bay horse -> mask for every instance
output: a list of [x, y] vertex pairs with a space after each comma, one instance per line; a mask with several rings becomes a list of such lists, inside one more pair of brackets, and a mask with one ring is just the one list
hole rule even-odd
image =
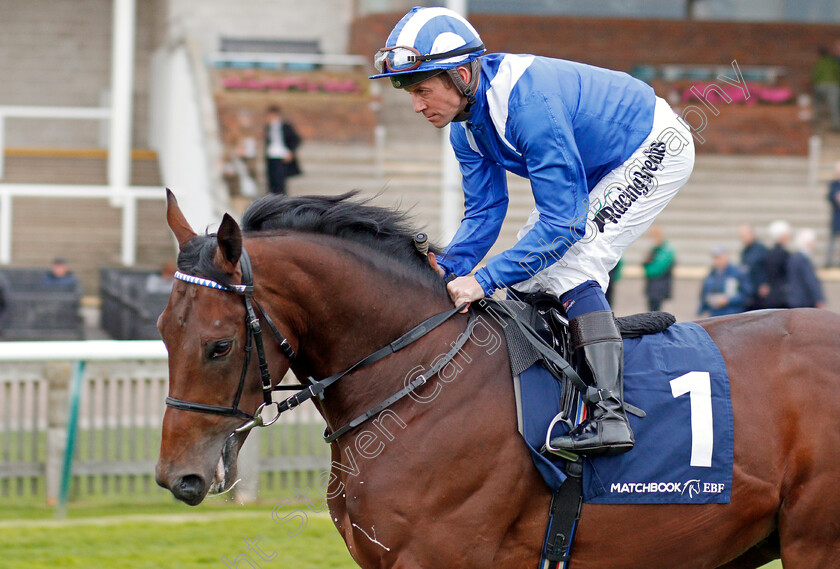
[[[165, 413], [156, 482], [190, 505], [199, 504], [210, 490], [225, 490], [234, 482], [236, 455], [248, 431], [233, 432], [265, 402], [261, 383], [283, 376], [290, 367], [298, 378], [327, 378], [344, 371], [430, 317], [453, 309], [442, 281], [412, 244], [414, 234], [397, 212], [341, 197], [266, 199], [254, 203], [244, 215], [242, 228], [227, 214], [215, 234], [198, 236], [191, 228], [170, 191], [166, 219], [179, 244], [179, 270], [189, 280], [178, 280], [157, 325], [169, 352], [170, 406]], [[572, 550], [571, 569], [650, 569], [755, 568], [780, 556], [786, 569], [840, 568], [840, 316], [824, 310], [801, 309], [759, 312], [699, 321], [719, 347], [729, 372], [734, 420], [734, 468], [729, 505], [584, 505]], [[334, 522], [355, 561], [363, 568], [474, 568], [535, 569], [542, 545], [551, 497], [518, 432], [507, 351], [487, 338], [505, 338], [492, 318], [483, 332], [468, 339], [443, 371], [381, 413], [346, 431], [330, 444], [333, 470], [318, 479]], [[362, 369], [353, 369], [313, 399], [331, 433], [405, 387], [407, 381], [449, 350], [465, 330], [469, 315], [457, 313], [415, 341]], [[275, 329], [264, 341], [265, 374], [249, 361], [253, 340], [247, 319]]]

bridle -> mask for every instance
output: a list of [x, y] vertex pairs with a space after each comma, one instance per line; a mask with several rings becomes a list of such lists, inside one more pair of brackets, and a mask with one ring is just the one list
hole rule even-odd
[[[288, 340], [284, 337], [268, 316], [259, 306], [253, 298], [254, 289], [251, 262], [243, 247], [240, 264], [242, 274], [241, 284], [225, 286], [212, 280], [177, 271], [174, 276], [178, 280], [227, 292], [239, 294], [244, 300], [246, 311], [246, 328], [245, 357], [236, 394], [232, 405], [228, 407], [186, 401], [170, 397], [166, 397], [166, 405], [181, 410], [241, 418], [262, 424], [262, 410], [274, 404], [271, 394], [275, 387], [271, 378], [263, 343], [261, 326], [255, 310], [255, 306], [259, 309], [278, 341], [281, 351], [290, 362], [294, 360], [296, 355]], [[263, 393], [263, 402], [252, 416], [238, 408], [243, 391], [254, 345], [256, 346]], [[299, 386], [276, 386], [276, 389], [296, 388]], [[273, 423], [279, 415], [279, 414], [267, 424]]]
[[[347, 375], [371, 364], [415, 342], [448, 320], [463, 309], [463, 305], [435, 315], [425, 320], [394, 341], [367, 356], [342, 372], [320, 380], [307, 378], [309, 384], [273, 385], [265, 353], [260, 322], [257, 312], [263, 317], [277, 340], [281, 351], [291, 364], [295, 359], [296, 354], [290, 343], [254, 298], [253, 272], [249, 256], [243, 246], [240, 258], [241, 284], [225, 285], [209, 279], [177, 271], [174, 278], [185, 282], [236, 294], [243, 298], [246, 310], [246, 328], [245, 357], [238, 387], [232, 405], [228, 407], [188, 401], [167, 396], [166, 405], [175, 409], [245, 419], [245, 423], [233, 431], [230, 436], [248, 431], [256, 427], [266, 427], [276, 422], [283, 412], [293, 409], [309, 399], [322, 396], [325, 389]], [[325, 433], [325, 441], [331, 442], [369, 419], [423, 385], [451, 361], [470, 337], [475, 323], [471, 312], [466, 331], [460, 335], [448, 353], [441, 358], [436, 358], [434, 365], [423, 374], [418, 375], [402, 389], [332, 433]], [[263, 400], [253, 415], [243, 411], [239, 407], [254, 346], [256, 350], [262, 386]], [[272, 401], [272, 391], [298, 390], [298, 392], [282, 401]], [[270, 406], [276, 406], [276, 414], [268, 420], [263, 419], [262, 412]]]

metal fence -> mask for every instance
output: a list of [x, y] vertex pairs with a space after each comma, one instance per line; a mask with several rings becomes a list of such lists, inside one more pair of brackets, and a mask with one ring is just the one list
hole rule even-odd
[[[0, 343], [0, 498], [44, 498], [50, 503], [58, 503], [63, 483], [67, 485], [70, 499], [80, 500], [102, 496], [145, 497], [167, 495], [154, 483], [154, 470], [159, 450], [167, 382], [166, 351], [161, 348], [162, 357], [135, 360], [128, 352], [121, 359], [112, 354], [103, 362], [79, 349], [77, 359], [70, 356], [75, 351], [68, 345], [102, 344], [107, 351], [120, 350], [132, 344], [151, 344], [147, 342], [98, 342], [22, 343]], [[242, 482], [237, 487], [243, 499], [285, 494], [296, 488], [310, 486], [319, 473], [329, 467], [329, 450], [320, 437], [324, 423], [310, 403], [284, 416], [271, 428], [254, 430], [243, 450], [240, 460]], [[38, 344], [44, 358], [52, 361], [14, 361], [15, 346]], [[64, 481], [67, 441], [76, 441], [70, 477]], [[75, 369], [84, 369], [79, 381], [77, 410], [73, 411], [74, 373]], [[81, 368], [74, 366], [74, 360], [88, 362]], [[75, 416], [76, 432], [70, 427]]]

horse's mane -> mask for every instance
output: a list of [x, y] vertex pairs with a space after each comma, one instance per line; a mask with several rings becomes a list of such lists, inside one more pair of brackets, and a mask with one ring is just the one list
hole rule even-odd
[[[369, 199], [354, 199], [358, 192], [350, 192], [336, 196], [300, 196], [268, 195], [253, 202], [246, 210], [240, 223], [243, 232], [271, 234], [290, 231], [330, 236], [345, 241], [360, 244], [381, 254], [370, 256], [370, 262], [376, 262], [375, 257], [385, 256], [390, 266], [382, 268], [393, 271], [397, 267], [404, 267], [411, 277], [419, 278], [442, 286], [441, 279], [428, 263], [426, 256], [419, 253], [413, 243], [417, 231], [411, 227], [408, 217], [399, 210], [372, 205]], [[214, 242], [213, 235], [194, 239], [183, 247], [178, 260], [179, 270], [191, 271], [226, 284], [224, 277], [213, 265]], [[430, 244], [430, 251], [437, 253], [440, 249]]]

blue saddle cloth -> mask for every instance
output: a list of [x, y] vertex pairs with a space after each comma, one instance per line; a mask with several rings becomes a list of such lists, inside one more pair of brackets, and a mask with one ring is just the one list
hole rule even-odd
[[[662, 333], [624, 340], [625, 364], [625, 400], [647, 412], [645, 419], [629, 415], [636, 441], [633, 451], [620, 455], [585, 459], [583, 479], [584, 499], [587, 503], [608, 504], [700, 503], [729, 503], [732, 477], [734, 430], [728, 376], [721, 354], [705, 330], [696, 323], [677, 323]], [[561, 390], [560, 383], [538, 364], [520, 374], [520, 418], [522, 431], [538, 469], [552, 490], [556, 490], [565, 478], [562, 459], [537, 452], [545, 443], [548, 426], [558, 412]], [[553, 427], [552, 438], [561, 434], [569, 428], [561, 423]]]

